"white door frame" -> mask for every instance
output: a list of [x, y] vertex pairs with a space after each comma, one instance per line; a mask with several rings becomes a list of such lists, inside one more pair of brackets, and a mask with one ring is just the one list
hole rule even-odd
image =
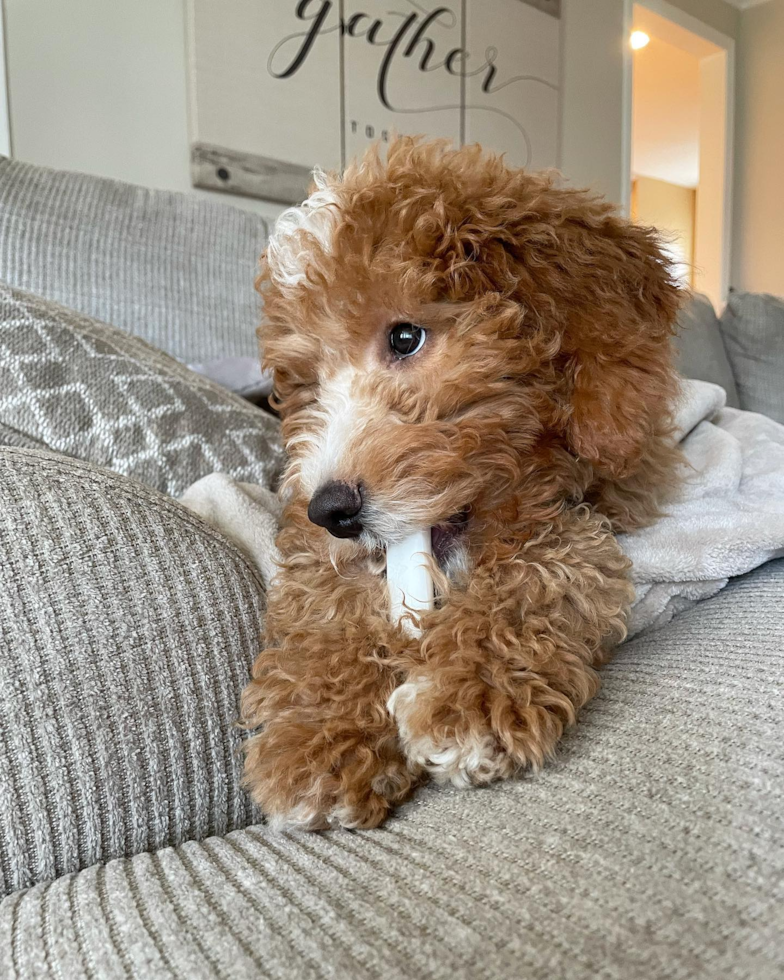
[[[725, 162], [725, 179], [723, 209], [723, 233], [721, 271], [721, 292], [725, 301], [729, 292], [731, 271], [734, 141], [735, 67], [735, 43], [733, 39], [675, 6], [667, 0], [631, 0], [633, 2], [710, 42], [726, 53]], [[628, 140], [628, 154], [631, 161], [631, 125], [624, 130]], [[631, 67], [630, 65], [628, 84], [630, 91], [632, 84]]]
[[12, 149], [10, 125], [10, 111], [8, 93], [8, 80], [6, 64], [6, 37], [4, 3], [0, 0], [0, 155], [12, 156]]

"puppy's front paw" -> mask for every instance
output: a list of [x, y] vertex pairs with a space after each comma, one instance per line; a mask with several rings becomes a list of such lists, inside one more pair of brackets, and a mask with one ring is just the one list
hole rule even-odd
[[512, 691], [505, 691], [477, 679], [466, 680], [452, 688], [437, 684], [427, 676], [415, 675], [394, 691], [387, 706], [398, 727], [401, 744], [411, 767], [424, 769], [439, 783], [451, 783], [460, 788], [485, 784], [509, 777], [526, 765], [540, 766], [551, 754], [564, 728], [573, 718], [574, 710], [567, 698], [537, 684], [523, 685]]
[[396, 720], [403, 749], [412, 767], [425, 769], [438, 783], [451, 783], [460, 788], [488, 783], [511, 776], [515, 768], [514, 762], [502, 749], [491, 730], [473, 730], [459, 725], [458, 718], [438, 725], [434, 720], [433, 687], [429, 678], [414, 677], [394, 691], [388, 702], [388, 710]]
[[388, 745], [372, 746], [363, 741], [361, 734], [346, 734], [342, 736], [311, 726], [272, 722], [267, 728], [248, 741], [244, 783], [263, 811], [269, 824], [276, 829], [322, 830], [331, 828], [368, 829], [380, 825], [392, 807], [405, 799], [417, 779], [390, 740]]

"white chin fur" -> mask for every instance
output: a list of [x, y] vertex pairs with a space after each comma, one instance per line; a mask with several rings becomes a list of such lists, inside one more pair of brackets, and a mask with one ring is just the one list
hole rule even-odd
[[415, 677], [394, 690], [386, 706], [396, 721], [403, 750], [410, 764], [425, 769], [437, 783], [450, 783], [459, 788], [485, 784], [511, 776], [515, 768], [513, 761], [501, 750], [490, 732], [459, 740], [453, 737], [438, 741], [427, 735], [413, 736], [409, 725], [418, 697], [430, 687], [431, 682], [427, 678]]

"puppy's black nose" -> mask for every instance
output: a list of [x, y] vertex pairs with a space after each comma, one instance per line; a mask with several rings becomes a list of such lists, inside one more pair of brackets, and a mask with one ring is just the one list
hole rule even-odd
[[358, 538], [363, 529], [361, 518], [363, 500], [358, 486], [336, 481], [330, 481], [318, 489], [309, 503], [308, 516], [312, 522], [327, 529], [334, 536], [340, 538]]

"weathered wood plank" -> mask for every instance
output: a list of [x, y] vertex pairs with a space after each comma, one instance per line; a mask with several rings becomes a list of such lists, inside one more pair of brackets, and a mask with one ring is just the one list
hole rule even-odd
[[287, 204], [298, 204], [308, 196], [308, 189], [312, 179], [309, 168], [263, 156], [229, 150], [210, 144], [198, 142], [191, 145], [191, 180], [192, 186]]

